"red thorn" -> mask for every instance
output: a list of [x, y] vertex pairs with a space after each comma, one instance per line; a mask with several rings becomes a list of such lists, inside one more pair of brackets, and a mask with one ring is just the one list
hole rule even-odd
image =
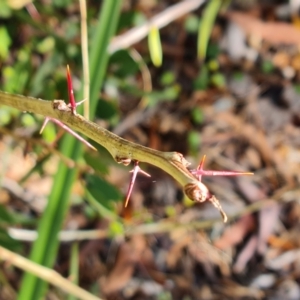
[[75, 114], [76, 114], [76, 105], [77, 107], [75, 100], [74, 94], [72, 81], [70, 72], [69, 65], [67, 65], [67, 82], [68, 88], [69, 102], [71, 109], [72, 113]]
[[203, 167], [206, 157], [206, 155], [204, 155], [199, 164], [196, 170], [191, 170], [191, 173], [195, 175], [198, 179], [200, 182], [203, 175], [204, 176], [232, 176], [249, 175], [253, 175], [253, 173], [251, 172], [232, 171], [222, 171], [208, 170], [204, 170]]
[[[50, 120], [55, 123], [61, 127], [76, 138], [87, 146], [91, 148], [96, 151], [98, 150], [78, 134], [66, 125], [64, 124], [60, 121], [56, 119], [48, 117], [46, 117], [41, 128], [40, 133], [41, 134], [49, 120]], [[67, 82], [68, 86], [69, 102], [69, 107], [70, 107], [73, 114], [76, 115], [76, 107], [85, 101], [85, 99], [77, 103], [75, 101], [73, 87], [70, 72], [69, 65], [67, 65]]]
[[202, 170], [203, 168], [203, 167], [206, 157], [206, 155], [204, 155], [201, 160], [197, 169], [198, 171], [199, 169]]

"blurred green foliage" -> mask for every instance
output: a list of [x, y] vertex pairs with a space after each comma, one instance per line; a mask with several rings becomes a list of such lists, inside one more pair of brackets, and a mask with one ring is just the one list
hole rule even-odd
[[105, 180], [99, 177], [100, 176], [91, 175], [87, 175], [86, 180], [86, 187], [90, 194], [98, 201], [107, 208], [112, 210], [114, 206], [115, 203], [122, 200], [122, 196], [120, 192], [112, 185]]
[[198, 55], [201, 61], [203, 61], [206, 57], [208, 45], [209, 40], [214, 23], [223, 1], [221, 0], [210, 0], [212, 1], [208, 1], [201, 20], [199, 23], [198, 42]]
[[148, 37], [148, 41], [149, 51], [152, 63], [157, 67], [160, 67], [162, 64], [163, 55], [162, 52], [162, 47], [159, 30], [156, 26], [152, 26], [149, 32]]
[[7, 58], [9, 50], [11, 43], [12, 42], [6, 27], [2, 26], [0, 28], [0, 42], [1, 40], [0, 47], [0, 58], [5, 59]]
[[[6, 1], [0, 1], [0, 18], [4, 21], [0, 27], [0, 89], [8, 92], [34, 96], [46, 99], [68, 99], [65, 68], [68, 63], [72, 71], [74, 88], [77, 100], [82, 99], [82, 64], [80, 38], [80, 24], [79, 3], [69, 0], [53, 0], [48, 6], [38, 2], [34, 3], [37, 14], [30, 14], [26, 8], [14, 9], [8, 5]], [[93, 168], [95, 174], [87, 174], [79, 168], [70, 168], [60, 160], [56, 173], [53, 177], [54, 183], [49, 196], [49, 204], [44, 215], [40, 217], [35, 214], [30, 214], [22, 219], [17, 213], [11, 212], [4, 206], [0, 206], [0, 244], [26, 255], [19, 243], [11, 239], [5, 231], [7, 226], [30, 226], [39, 231], [39, 238], [33, 246], [30, 258], [41, 264], [52, 266], [55, 261], [58, 244], [57, 233], [60, 229], [71, 199], [83, 206], [85, 213], [89, 218], [104, 217], [115, 221], [109, 227], [112, 237], [124, 231], [116, 207], [124, 198], [118, 188], [108, 182], [109, 167], [114, 161], [102, 147], [96, 144], [97, 154], [86, 149], [66, 133], [63, 139], [58, 140], [53, 147], [59, 147], [62, 156], [68, 157], [75, 162]], [[148, 37], [149, 52], [143, 58], [151, 68], [151, 62], [160, 69], [161, 73], [154, 80], [154, 87], [151, 92], [145, 92], [137, 83], [137, 78], [141, 72], [141, 65], [133, 59], [129, 50], [121, 50], [108, 57], [106, 50], [111, 37], [114, 33], [113, 22], [119, 31], [143, 24], [147, 19], [144, 13], [139, 11], [130, 11], [121, 14], [118, 22], [120, 1], [113, 3], [108, 0], [102, 2], [101, 9], [107, 9], [99, 21], [99, 2], [89, 3], [88, 7], [91, 87], [91, 119], [104, 119], [108, 127], [112, 127], [121, 119], [118, 99], [123, 92], [139, 98], [145, 97], [145, 107], [153, 107], [163, 102], [177, 101], [182, 88], [177, 81], [177, 75], [164, 66], [162, 48], [159, 28], [153, 27]], [[194, 89], [204, 90], [210, 85], [224, 87], [225, 81], [217, 63], [218, 47], [212, 43], [208, 43], [210, 33], [219, 8], [214, 0], [214, 8], [210, 3], [201, 19], [193, 14], [186, 19], [185, 28], [188, 33], [196, 35], [198, 28], [205, 39], [205, 43], [201, 43], [200, 51], [203, 63], [194, 82]], [[0, 125], [13, 130], [21, 127], [34, 137], [38, 137], [43, 118], [9, 108], [0, 106]], [[45, 153], [42, 145], [33, 144], [30, 150], [35, 152], [37, 158], [36, 165], [21, 178], [19, 184], [24, 185], [37, 174], [42, 176], [48, 173], [47, 164], [54, 154], [50, 151]], [[46, 287], [34, 276], [26, 275], [20, 289], [19, 299], [38, 299]], [[54, 142], [60, 129], [50, 122], [42, 133], [43, 141], [49, 143]], [[198, 131], [191, 131], [188, 136], [190, 152], [197, 155], [201, 141]], [[200, 109], [196, 107], [191, 111], [192, 121], [199, 126], [204, 120]], [[84, 190], [83, 194], [77, 194], [72, 189], [74, 182], [80, 180]], [[167, 215], [172, 216], [176, 213], [172, 207], [167, 207]], [[5, 173], [3, 168], [0, 172], [0, 182]], [[200, 24], [207, 24], [202, 29]]]

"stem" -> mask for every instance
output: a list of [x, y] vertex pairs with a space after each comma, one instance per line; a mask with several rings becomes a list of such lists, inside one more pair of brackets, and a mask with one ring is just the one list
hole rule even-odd
[[87, 99], [84, 103], [84, 117], [89, 120], [90, 102], [90, 87], [89, 66], [88, 41], [87, 15], [86, 0], [79, 0], [80, 5], [81, 27], [81, 50], [82, 54], [83, 76], [83, 99]]

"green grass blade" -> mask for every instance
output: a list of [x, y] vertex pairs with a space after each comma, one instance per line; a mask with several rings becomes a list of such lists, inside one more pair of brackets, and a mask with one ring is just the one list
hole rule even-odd
[[208, 3], [203, 14], [203, 16], [199, 26], [198, 39], [198, 55], [201, 60], [203, 60], [206, 58], [207, 48], [212, 29], [217, 15], [223, 2], [222, 0], [210, 0], [212, 1], [208, 1]]
[[[59, 168], [55, 177], [48, 205], [41, 219], [38, 230], [39, 236], [32, 248], [30, 259], [35, 262], [48, 267], [52, 267], [55, 261], [56, 256], [59, 243], [57, 237], [67, 211], [71, 188], [76, 177], [76, 170], [67, 168], [64, 164], [60, 164]], [[91, 110], [90, 115], [94, 117], [99, 93], [101, 88], [108, 60], [108, 54], [106, 50], [110, 40], [116, 29], [121, 5], [121, 0], [115, 1], [105, 0], [103, 3], [99, 22], [91, 46], [91, 72]], [[22, 281], [18, 298], [19, 300], [40, 299], [47, 286], [45, 282], [27, 272]], [[63, 154], [71, 158], [75, 161], [82, 155], [82, 145], [70, 135], [66, 135], [63, 140], [60, 150]]]
[[[76, 173], [76, 169], [68, 169], [64, 164], [60, 164], [52, 187], [52, 192], [49, 198], [47, 206], [39, 224], [38, 233], [38, 238], [33, 245], [32, 250], [30, 255], [30, 259], [35, 262], [51, 268], [55, 260], [58, 247], [58, 242], [57, 235], [60, 229], [67, 210], [70, 191], [75, 178]], [[46, 284], [42, 281], [30, 273], [26, 273], [23, 279], [18, 299], [40, 299], [41, 295], [46, 288]], [[67, 155], [76, 161], [80, 157], [82, 150], [81, 145], [72, 136], [66, 135], [64, 138], [61, 149], [64, 155]]]
[[95, 31], [97, 33], [95, 37], [91, 46], [90, 63], [90, 81], [91, 85], [90, 94], [90, 109], [91, 107], [90, 115], [90, 119], [92, 120], [96, 111], [97, 103], [99, 96], [109, 57], [107, 51], [109, 43], [116, 30], [119, 14], [121, 7], [122, 0], [113, 0], [115, 1], [106, 0], [102, 8], [100, 15], [100, 19], [96, 28]]
[[[70, 278], [73, 283], [78, 284], [79, 268], [79, 244], [78, 242], [74, 242], [71, 247], [71, 251], [70, 270], [69, 274]], [[68, 300], [77, 300], [77, 298], [75, 296], [71, 295], [68, 298]]]

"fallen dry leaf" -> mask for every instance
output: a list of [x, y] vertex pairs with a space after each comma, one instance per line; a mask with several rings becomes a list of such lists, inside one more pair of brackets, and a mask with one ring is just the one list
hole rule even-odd
[[214, 242], [214, 245], [218, 248], [222, 250], [224, 250], [234, 246], [242, 242], [247, 234], [255, 229], [255, 220], [253, 215], [246, 215], [242, 217], [238, 220], [238, 221], [229, 227], [226, 228], [224, 233], [219, 239]]
[[258, 239], [258, 243], [257, 250], [260, 255], [264, 254], [267, 248], [267, 243], [270, 236], [274, 231], [276, 222], [278, 220], [280, 211], [279, 206], [276, 202], [270, 200], [270, 202], [267, 206], [260, 210], [259, 215], [259, 226]]
[[270, 43], [274, 45], [282, 44], [295, 45], [300, 45], [300, 30], [291, 24], [286, 23], [282, 22], [264, 22], [258, 19], [253, 17], [248, 14], [235, 11], [230, 11], [232, 12], [227, 13], [227, 17], [232, 21], [238, 24], [247, 34], [252, 35], [265, 40]]
[[244, 271], [246, 266], [249, 261], [254, 255], [254, 254], [256, 251], [257, 247], [258, 239], [256, 235], [253, 235], [250, 239], [246, 244], [242, 251], [239, 254], [235, 263], [233, 267], [233, 271], [236, 273], [240, 273]]
[[131, 278], [133, 274], [135, 267], [136, 263], [141, 259], [141, 256], [144, 251], [146, 246], [146, 242], [145, 237], [140, 235], [136, 235], [131, 238], [131, 240], [122, 244], [117, 255], [114, 267], [106, 278], [102, 278], [100, 282], [101, 288], [104, 294], [107, 295], [117, 291], [123, 288]]
[[224, 279], [221, 284], [218, 285], [218, 289], [221, 291], [222, 297], [218, 299], [226, 299], [223, 295], [225, 295], [230, 299], [263, 299], [265, 293], [261, 290], [256, 288], [243, 286], [229, 279]]

